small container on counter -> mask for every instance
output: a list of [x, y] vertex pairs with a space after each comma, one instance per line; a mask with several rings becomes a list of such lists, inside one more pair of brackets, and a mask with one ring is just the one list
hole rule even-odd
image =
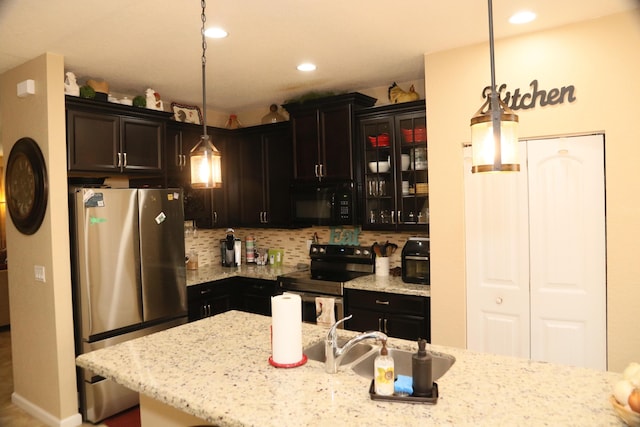
[[255, 238], [252, 236], [247, 236], [245, 240], [246, 257], [246, 261], [248, 264], [251, 263], [255, 263]]

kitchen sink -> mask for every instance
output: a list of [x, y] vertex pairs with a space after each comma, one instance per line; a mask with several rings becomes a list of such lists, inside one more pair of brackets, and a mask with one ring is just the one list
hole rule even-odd
[[[394, 370], [396, 375], [401, 375], [412, 376], [412, 356], [415, 352], [396, 349], [392, 348], [388, 348], [388, 353], [394, 360]], [[437, 353], [431, 353], [432, 359], [432, 377], [434, 381], [443, 376], [448, 371], [455, 361], [454, 357], [449, 355]], [[374, 361], [380, 352], [375, 351], [355, 363], [351, 368], [355, 373], [366, 378], [372, 379], [374, 370]]]
[[[358, 343], [346, 353], [340, 363], [340, 365], [347, 365], [355, 361], [373, 349], [373, 346], [367, 343]], [[307, 357], [309, 359], [322, 362], [326, 361], [325, 352], [325, 340], [323, 339], [305, 348], [303, 352]], [[346, 339], [338, 339], [338, 344], [341, 348], [348, 340]]]

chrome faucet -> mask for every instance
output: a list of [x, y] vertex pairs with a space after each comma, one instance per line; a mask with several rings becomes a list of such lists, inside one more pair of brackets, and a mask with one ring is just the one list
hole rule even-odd
[[360, 342], [367, 339], [373, 339], [385, 341], [388, 339], [387, 335], [379, 331], [368, 331], [356, 336], [348, 341], [342, 348], [338, 347], [337, 340], [337, 327], [342, 323], [352, 318], [352, 314], [339, 320], [332, 325], [327, 334], [325, 341], [325, 370], [329, 373], [337, 373], [339, 363], [347, 352]]

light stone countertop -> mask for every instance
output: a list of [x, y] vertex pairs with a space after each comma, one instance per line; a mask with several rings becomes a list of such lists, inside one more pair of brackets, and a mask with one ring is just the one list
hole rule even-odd
[[[209, 265], [200, 267], [196, 270], [187, 270], [187, 286], [219, 280], [235, 276], [270, 280], [277, 281], [277, 276], [299, 270], [298, 266], [287, 265], [274, 267], [270, 265], [262, 266], [258, 266], [254, 264], [246, 264], [239, 267], [224, 267], [217, 265], [213, 266]], [[430, 296], [430, 286], [413, 284], [403, 282], [401, 277], [397, 276], [385, 276], [368, 275], [346, 282], [345, 288], [352, 289], [422, 296]]]
[[[274, 368], [267, 362], [270, 355], [270, 318], [245, 312], [232, 311], [79, 356], [77, 364], [158, 401], [220, 426], [298, 426], [363, 425], [416, 426], [420, 425], [455, 426], [623, 426], [608, 402], [614, 383], [620, 378], [618, 374], [486, 354], [439, 346], [429, 346], [430, 350], [455, 356], [456, 361], [449, 371], [438, 380], [439, 398], [436, 405], [373, 401], [368, 394], [370, 381], [343, 367], [337, 374], [326, 374], [322, 363], [310, 360], [305, 365], [291, 369]], [[303, 347], [316, 342], [326, 335], [326, 328], [304, 323], [303, 328]], [[389, 338], [389, 347], [415, 351], [418, 347], [410, 341]], [[340, 336], [353, 336], [354, 332], [340, 330]]]

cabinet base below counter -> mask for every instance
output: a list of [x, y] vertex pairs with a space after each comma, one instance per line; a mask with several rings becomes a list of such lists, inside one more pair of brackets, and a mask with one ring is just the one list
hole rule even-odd
[[209, 424], [204, 420], [144, 395], [140, 393], [140, 415], [141, 427], [173, 427], [196, 426], [214, 426], [214, 424]]

